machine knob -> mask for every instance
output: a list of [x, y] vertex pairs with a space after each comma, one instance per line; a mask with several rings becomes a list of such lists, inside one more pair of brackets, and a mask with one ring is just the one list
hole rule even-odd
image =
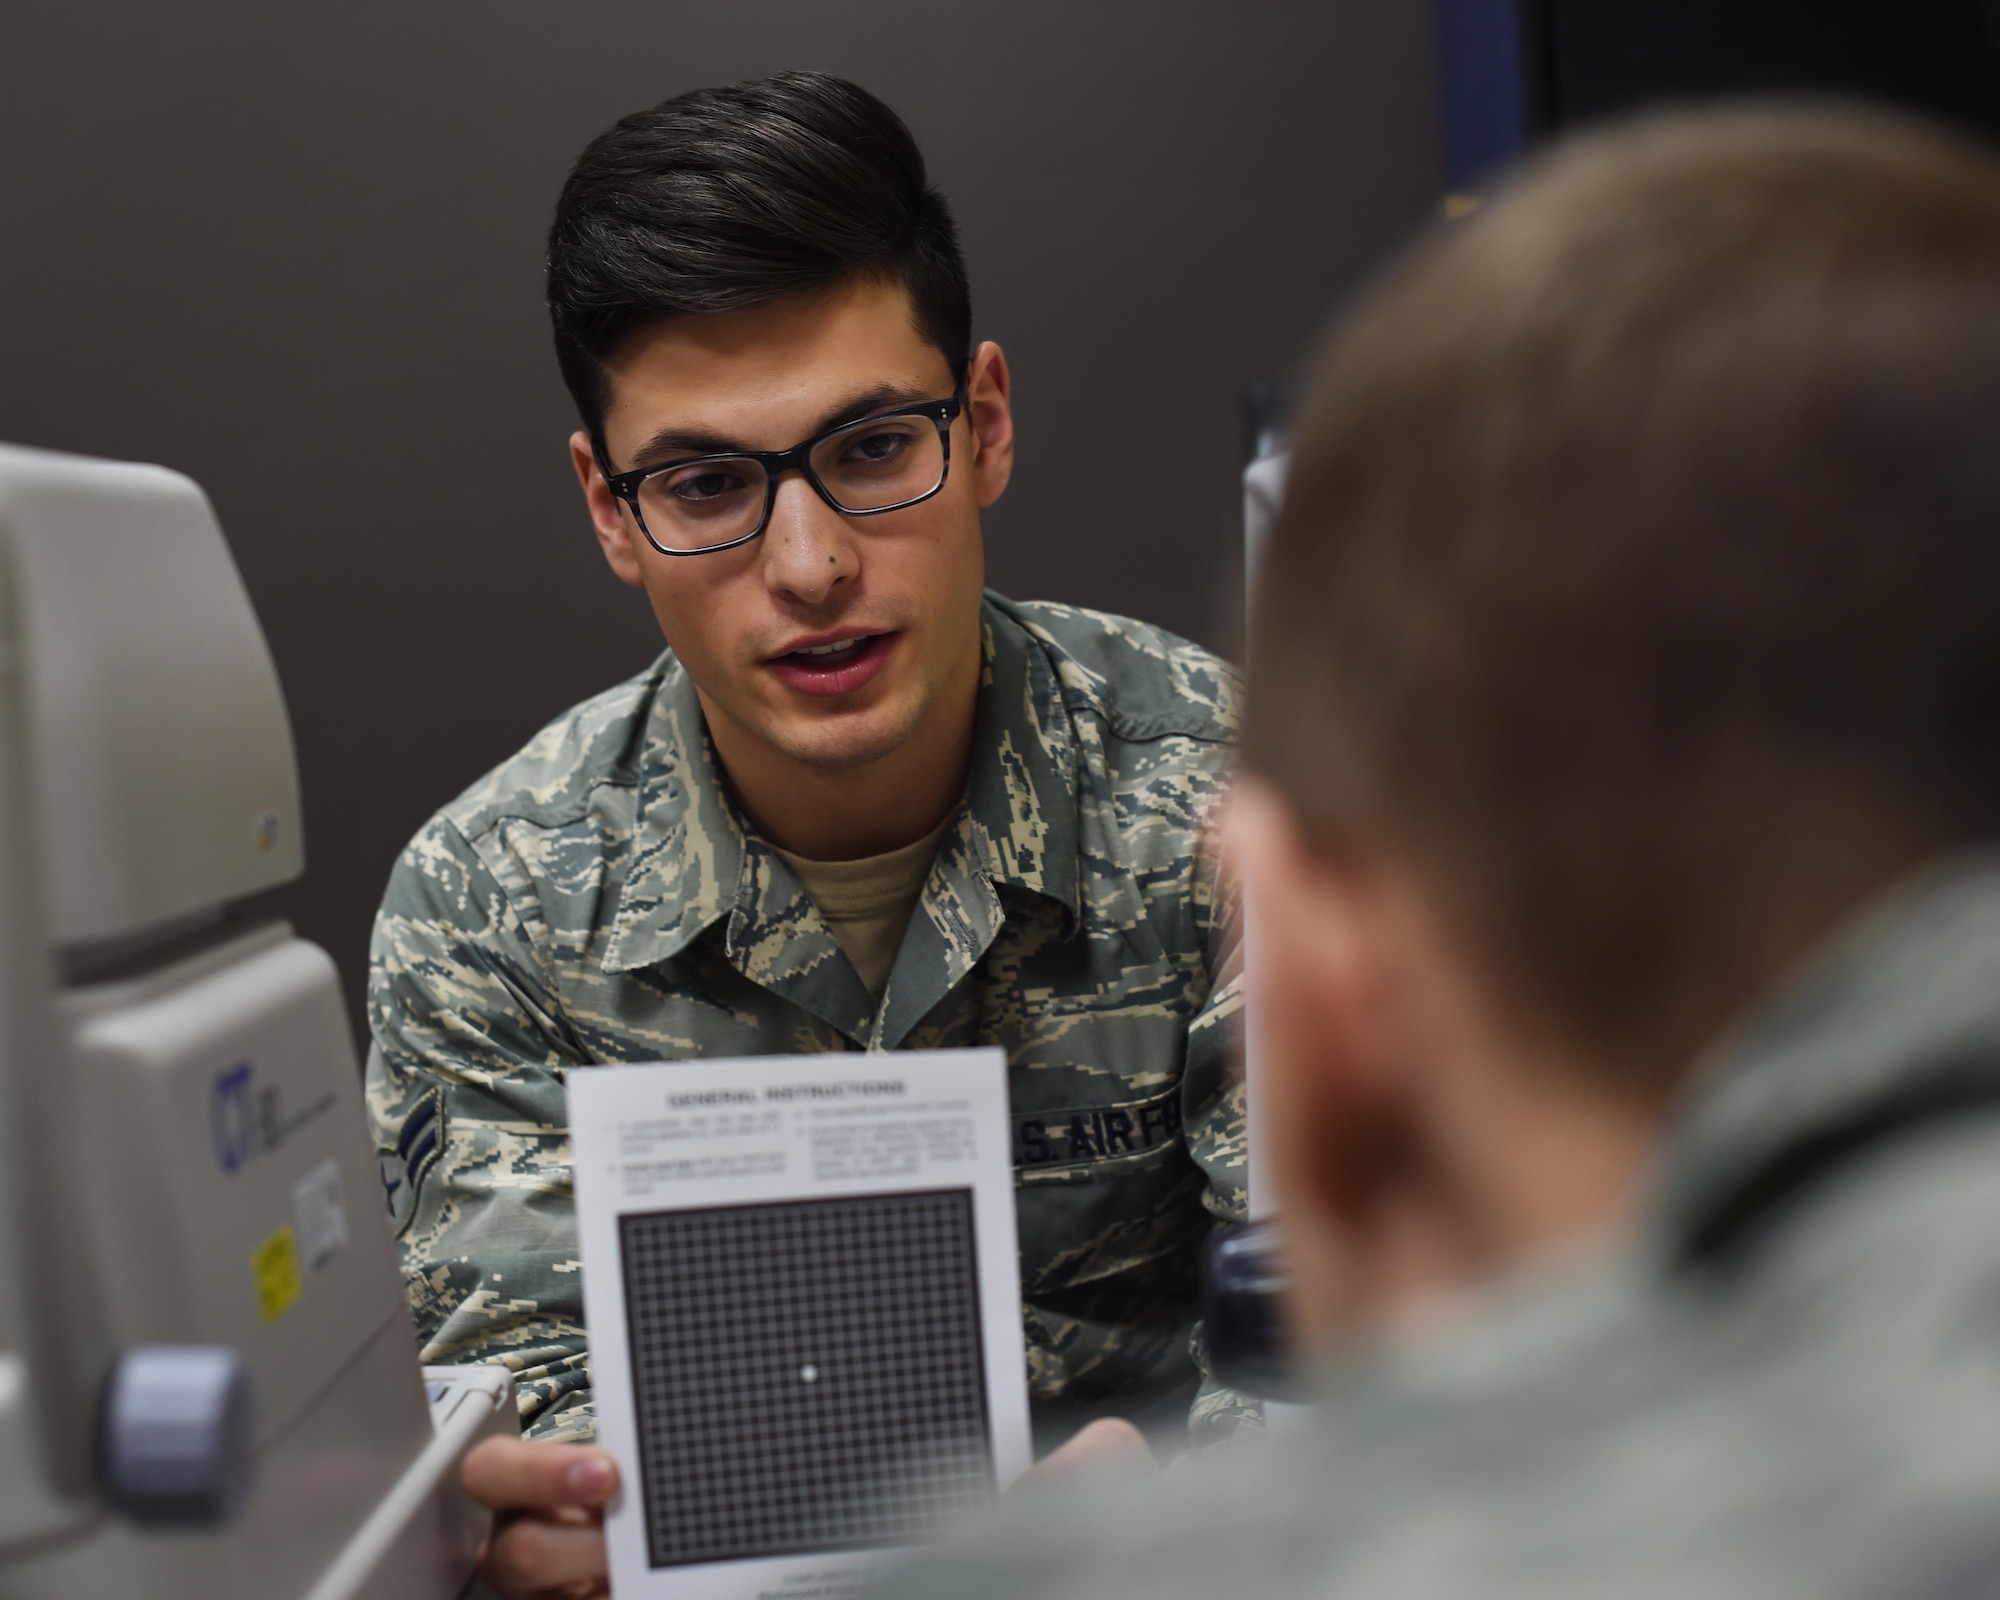
[[134, 1521], [149, 1526], [218, 1526], [230, 1520], [246, 1498], [251, 1479], [253, 1434], [252, 1398], [245, 1366], [235, 1350], [220, 1346], [138, 1346], [121, 1356], [106, 1390], [100, 1432], [100, 1478], [105, 1501]]

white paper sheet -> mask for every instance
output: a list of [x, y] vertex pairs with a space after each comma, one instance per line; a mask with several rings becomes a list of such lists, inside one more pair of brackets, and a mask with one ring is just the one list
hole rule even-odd
[[627, 1600], [839, 1600], [864, 1588], [896, 1553], [986, 1502], [1031, 1462], [1004, 1058], [998, 1050], [723, 1059], [572, 1070], [567, 1086], [598, 1438], [620, 1463], [622, 1487], [606, 1518], [614, 1596]]

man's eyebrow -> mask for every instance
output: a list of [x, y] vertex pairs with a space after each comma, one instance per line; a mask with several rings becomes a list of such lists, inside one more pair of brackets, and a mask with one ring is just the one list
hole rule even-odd
[[635, 453], [630, 471], [657, 464], [671, 457], [725, 453], [742, 448], [739, 443], [724, 436], [704, 429], [669, 426], [653, 434]]
[[[662, 463], [675, 456], [725, 454], [749, 449], [741, 441], [704, 428], [671, 425], [650, 436], [634, 455], [632, 470]], [[927, 387], [884, 383], [860, 391], [831, 409], [815, 423], [807, 437], [814, 437], [831, 429], [878, 413], [937, 399]]]
[[884, 383], [865, 391], [822, 416], [812, 431], [816, 435], [849, 422], [857, 421], [875, 413], [922, 404], [937, 398], [930, 390], [922, 386], [899, 385]]

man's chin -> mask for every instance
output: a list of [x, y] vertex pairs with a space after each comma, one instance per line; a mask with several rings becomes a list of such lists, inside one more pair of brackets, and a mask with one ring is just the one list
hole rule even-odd
[[891, 756], [909, 741], [921, 720], [921, 708], [882, 706], [865, 711], [789, 717], [766, 733], [770, 742], [790, 759], [802, 765], [828, 771], [843, 771], [867, 766]]

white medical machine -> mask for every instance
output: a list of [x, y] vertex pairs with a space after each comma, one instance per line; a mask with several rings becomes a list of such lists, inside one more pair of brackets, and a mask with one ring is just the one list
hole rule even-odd
[[458, 1487], [460, 1459], [477, 1439], [518, 1427], [510, 1377], [494, 1367], [420, 1369], [361, 1101], [361, 1079], [331, 960], [280, 922], [233, 913], [232, 905], [303, 871], [299, 788], [289, 723], [266, 644], [210, 506], [196, 484], [168, 470], [0, 446], [0, 1596], [7, 1600], [350, 1600], [447, 1600], [465, 1590], [484, 1520]]

